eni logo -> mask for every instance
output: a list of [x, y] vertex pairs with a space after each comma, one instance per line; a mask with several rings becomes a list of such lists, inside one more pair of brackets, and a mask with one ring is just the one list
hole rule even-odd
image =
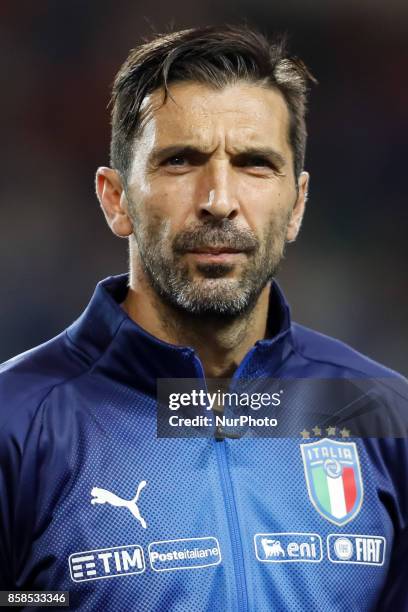
[[145, 520], [141, 515], [137, 504], [140, 494], [143, 489], [148, 483], [144, 480], [139, 483], [135, 497], [129, 500], [121, 498], [115, 494], [105, 489], [93, 487], [91, 491], [91, 504], [107, 504], [118, 507], [126, 507], [141, 524], [144, 529], [148, 528]]

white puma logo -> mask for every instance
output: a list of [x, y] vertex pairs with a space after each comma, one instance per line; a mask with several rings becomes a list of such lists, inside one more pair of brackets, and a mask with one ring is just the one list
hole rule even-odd
[[113, 506], [122, 507], [127, 507], [135, 518], [139, 521], [144, 529], [148, 528], [146, 522], [141, 515], [136, 503], [142, 490], [146, 485], [147, 481], [141, 481], [138, 486], [136, 494], [134, 498], [129, 500], [123, 499], [108, 490], [96, 487], [92, 488], [91, 493], [93, 497], [91, 500], [91, 504], [100, 504], [107, 503]]

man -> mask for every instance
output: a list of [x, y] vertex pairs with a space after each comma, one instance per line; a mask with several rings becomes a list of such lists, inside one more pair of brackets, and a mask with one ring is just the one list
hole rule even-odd
[[[69, 590], [71, 607], [83, 610], [344, 610], [405, 609], [408, 605], [403, 559], [408, 543], [407, 451], [405, 439], [351, 438], [345, 424], [354, 423], [331, 412], [327, 430], [314, 417], [326, 413], [313, 386], [307, 388], [314, 411], [308, 417], [292, 393], [293, 403], [282, 398], [293, 380], [361, 381], [370, 391], [358, 397], [359, 415], [368, 395], [391, 420], [407, 398], [404, 379], [339, 342], [290, 322], [289, 308], [274, 279], [286, 244], [296, 240], [304, 214], [309, 178], [303, 167], [306, 140], [305, 109], [309, 73], [301, 61], [288, 57], [283, 44], [271, 44], [261, 35], [245, 28], [194, 29], [162, 36], [133, 50], [117, 75], [113, 91], [111, 166], [97, 169], [96, 191], [109, 226], [117, 236], [129, 238], [129, 277], [119, 276], [101, 282], [84, 314], [59, 337], [3, 365], [0, 381], [0, 584], [2, 589]], [[201, 421], [185, 435], [156, 438], [157, 384], [166, 379], [194, 379], [203, 392], [205, 381], [231, 378], [230, 389], [238, 389], [241, 381], [280, 381], [273, 398], [284, 408], [273, 427], [295, 412], [304, 426], [284, 437], [252, 436], [253, 428], [215, 427], [211, 415], [229, 413], [220, 401], [198, 406]], [[175, 425], [182, 415], [173, 404]], [[342, 410], [356, 403], [340, 401]]]

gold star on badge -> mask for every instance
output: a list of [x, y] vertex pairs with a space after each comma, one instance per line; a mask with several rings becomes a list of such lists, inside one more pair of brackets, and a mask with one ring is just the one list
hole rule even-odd
[[350, 437], [350, 430], [343, 428], [340, 432], [342, 438]]
[[320, 427], [316, 426], [312, 429], [312, 430], [315, 436], [321, 436], [322, 431]]
[[327, 435], [331, 436], [335, 436], [336, 434], [336, 428], [331, 426], [330, 426], [326, 429]]
[[300, 432], [303, 439], [308, 439], [310, 438], [310, 434], [309, 431], [308, 431], [304, 429], [302, 432]]

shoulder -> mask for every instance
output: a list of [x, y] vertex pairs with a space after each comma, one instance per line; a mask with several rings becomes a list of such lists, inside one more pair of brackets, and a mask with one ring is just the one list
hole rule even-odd
[[[403, 437], [406, 443], [406, 433], [408, 429], [408, 381], [404, 376], [357, 351], [345, 343], [297, 324], [293, 324], [292, 329], [293, 348], [296, 355], [294, 359], [295, 365], [291, 374], [300, 379], [306, 378], [317, 381], [316, 390], [324, 390], [329, 394], [325, 409], [338, 418], [342, 415], [342, 421], [347, 420], [347, 427], [361, 437], [386, 437], [390, 440]], [[328, 386], [321, 382], [330, 381]], [[408, 450], [404, 442], [405, 454]], [[389, 445], [394, 448], [394, 444]]]
[[90, 368], [89, 358], [76, 346], [71, 341], [66, 330], [56, 337], [43, 344], [13, 358], [0, 365], [0, 437], [4, 439], [12, 435], [17, 444], [20, 448], [24, 438], [42, 404], [48, 395], [55, 387], [81, 375]]
[[402, 375], [356, 350], [347, 344], [337, 339], [333, 338], [301, 325], [294, 323], [292, 325], [292, 335], [294, 343], [294, 349], [303, 359], [317, 366], [325, 367], [329, 368], [333, 371], [333, 375], [340, 375], [361, 377], [382, 378], [397, 378], [402, 381], [408, 382]]

